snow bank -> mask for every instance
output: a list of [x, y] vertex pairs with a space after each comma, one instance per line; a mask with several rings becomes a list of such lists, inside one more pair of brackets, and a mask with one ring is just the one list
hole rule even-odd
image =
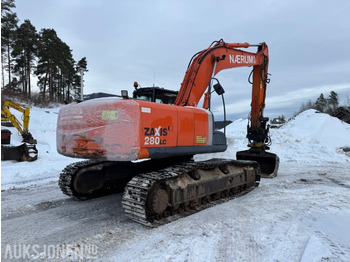
[[[327, 114], [319, 113], [314, 110], [307, 110], [300, 114], [290, 121], [278, 129], [270, 129], [270, 134], [272, 143], [270, 151], [278, 155], [281, 161], [309, 161], [313, 162], [318, 161], [332, 161], [349, 162], [350, 158], [339, 148], [346, 147], [350, 147], [350, 125], [338, 119]], [[195, 159], [200, 160], [208, 159], [214, 157], [235, 158], [236, 152], [242, 150], [246, 150], [248, 142], [246, 138], [248, 119], [239, 119], [230, 124], [226, 129], [228, 148], [226, 152], [215, 154], [197, 155]]]
[[340, 121], [338, 118], [332, 117], [328, 114], [320, 113], [314, 110], [307, 110], [299, 115], [292, 121], [283, 126], [280, 130], [286, 130], [290, 133], [295, 136], [299, 136], [310, 141], [316, 141], [321, 144], [331, 149], [332, 148], [339, 147], [350, 146], [350, 125], [345, 122]]
[[286, 160], [309, 161], [349, 161], [349, 158], [338, 148], [350, 146], [350, 125], [336, 118], [324, 113], [319, 113], [314, 110], [308, 110], [303, 112], [287, 123], [279, 129], [271, 130], [272, 143], [271, 150], [276, 152], [280, 157], [281, 161]]

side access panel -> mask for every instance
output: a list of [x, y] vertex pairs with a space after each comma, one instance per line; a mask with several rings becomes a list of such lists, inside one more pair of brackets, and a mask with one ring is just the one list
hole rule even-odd
[[154, 148], [173, 147], [177, 146], [177, 136], [178, 132], [177, 125], [177, 114], [176, 107], [172, 105], [162, 104], [142, 101], [138, 101], [140, 108], [140, 120], [141, 124], [140, 127], [140, 147], [145, 148]]
[[151, 159], [159, 158], [185, 156], [191, 156], [202, 153], [222, 152], [226, 150], [227, 144], [213, 145], [212, 142], [212, 120], [212, 116], [210, 112], [205, 110], [191, 107], [183, 107], [172, 105], [168, 105], [139, 101], [142, 110], [141, 117], [142, 128], [140, 131], [141, 152], [147, 151]]
[[194, 114], [195, 114], [193, 110], [188, 110], [188, 108], [182, 107], [177, 107], [178, 117], [178, 146], [193, 146], [194, 144], [195, 124], [194, 117], [195, 119]]

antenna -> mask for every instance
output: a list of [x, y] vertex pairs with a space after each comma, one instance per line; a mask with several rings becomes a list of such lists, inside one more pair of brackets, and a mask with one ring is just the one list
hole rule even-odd
[[153, 86], [154, 88], [155, 86], [155, 84], [156, 72], [154, 72]]

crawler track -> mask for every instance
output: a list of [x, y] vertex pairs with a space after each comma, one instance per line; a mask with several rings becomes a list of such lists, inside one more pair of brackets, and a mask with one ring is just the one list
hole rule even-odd
[[136, 222], [151, 227], [155, 227], [174, 220], [176, 217], [180, 217], [197, 212], [211, 205], [210, 203], [216, 203], [248, 192], [258, 185], [260, 179], [259, 166], [256, 162], [248, 161], [241, 161], [217, 159], [213, 159], [208, 161], [187, 163], [176, 165], [154, 172], [144, 173], [134, 177], [127, 185], [125, 189], [122, 203], [127, 216]]
[[124, 192], [122, 203], [127, 216], [136, 222], [152, 228], [172, 221], [176, 219], [199, 211], [212, 205], [248, 192], [258, 185], [260, 180], [260, 169], [258, 163], [253, 161], [241, 161], [222, 159], [216, 159], [200, 162], [189, 161], [187, 157], [182, 159], [171, 159], [153, 160], [136, 163], [129, 162], [89, 161], [78, 162], [67, 166], [60, 175], [59, 186], [64, 194], [83, 200], [117, 192]]
[[152, 160], [141, 162], [124, 162], [106, 161], [90, 160], [73, 163], [64, 168], [61, 173], [58, 184], [61, 190], [64, 194], [81, 200], [85, 200], [109, 194], [123, 191], [127, 183], [135, 176], [143, 172], [156, 171], [162, 168], [173, 165], [180, 162], [191, 162], [191, 155], [179, 158], [170, 158], [158, 160]]
[[[100, 191], [102, 187], [96, 190], [90, 191], [91, 192], [81, 189], [77, 188], [76, 183], [77, 178], [80, 174], [89, 172], [94, 171], [96, 172], [96, 176], [99, 176], [103, 182], [103, 173], [101, 173], [104, 162], [89, 160], [85, 161], [78, 162], [71, 164], [64, 168], [60, 175], [59, 181], [58, 183], [61, 190], [64, 194], [69, 196], [74, 197], [80, 200], [85, 200], [93, 197], [96, 195], [96, 191]], [[100, 173], [100, 175], [97, 174]]]

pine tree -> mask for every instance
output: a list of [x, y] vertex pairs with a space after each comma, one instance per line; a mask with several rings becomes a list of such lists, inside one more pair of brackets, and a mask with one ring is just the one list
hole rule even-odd
[[338, 96], [337, 92], [331, 91], [328, 99], [329, 111], [328, 113], [330, 114], [334, 114], [336, 111], [339, 105]]
[[87, 66], [87, 62], [86, 57], [84, 57], [78, 61], [76, 68], [77, 72], [79, 72], [81, 77], [77, 76], [77, 81], [78, 85], [76, 87], [75, 92], [75, 96], [81, 95], [82, 89], [84, 84], [82, 79], [85, 72], [88, 72]]
[[49, 93], [49, 101], [53, 101], [54, 93], [54, 83], [57, 78], [57, 62], [59, 59], [59, 43], [62, 41], [58, 38], [54, 29], [42, 29], [40, 33], [38, 55], [39, 60], [38, 62], [37, 69], [35, 72], [39, 79], [38, 84], [42, 93], [44, 101], [46, 94], [48, 88]]
[[39, 60], [35, 74], [39, 77], [38, 85], [40, 88], [44, 99], [47, 92], [47, 86], [49, 93], [49, 101], [54, 101], [62, 102], [70, 99], [69, 98], [70, 89], [75, 86], [76, 76], [77, 72], [75, 66], [75, 62], [72, 55], [72, 51], [66, 43], [61, 40], [53, 29], [42, 29], [40, 33], [40, 42], [38, 52], [38, 56]]
[[77, 64], [77, 68], [78, 68], [84, 72], [88, 72], [87, 66], [87, 62], [86, 57], [83, 57], [83, 58], [79, 60]]
[[[62, 42], [61, 42], [60, 46], [61, 52], [61, 58], [59, 62], [58, 66], [60, 70], [60, 76], [59, 87], [57, 91], [58, 101], [61, 102], [66, 101], [67, 96], [66, 93], [70, 93], [69, 91], [74, 84], [75, 77], [76, 73], [75, 66], [75, 62], [72, 55], [72, 51], [66, 43]], [[68, 100], [70, 100], [69, 98], [68, 96]]]
[[23, 94], [25, 94], [29, 99], [31, 95], [31, 85], [30, 78], [33, 65], [37, 52], [38, 38], [39, 36], [35, 28], [31, 23], [30, 20], [25, 20], [23, 24], [21, 24], [17, 31], [17, 37], [13, 47], [12, 56], [16, 59], [15, 72], [20, 74], [21, 79], [20, 80], [23, 85]]
[[[8, 87], [11, 88], [11, 75], [13, 67], [11, 53], [13, 44], [15, 40], [18, 20], [16, 13], [13, 13], [8, 11], [3, 12], [3, 8], [2, 10], [1, 25], [1, 57], [2, 63], [3, 87], [4, 89], [4, 67], [5, 61], [7, 64], [6, 69], [8, 73]], [[2, 8], [3, 6], [3, 0], [2, 2]], [[8, 10], [8, 7], [7, 9], [4, 10]]]
[[328, 109], [327, 108], [328, 104], [326, 98], [325, 100], [324, 96], [322, 92], [319, 97], [317, 99], [315, 103], [316, 110], [317, 110], [323, 113], [324, 112]]
[[2, 16], [6, 14], [7, 13], [12, 13], [11, 9], [16, 7], [14, 2], [16, 1], [14, 0], [1, 0], [1, 14]]

